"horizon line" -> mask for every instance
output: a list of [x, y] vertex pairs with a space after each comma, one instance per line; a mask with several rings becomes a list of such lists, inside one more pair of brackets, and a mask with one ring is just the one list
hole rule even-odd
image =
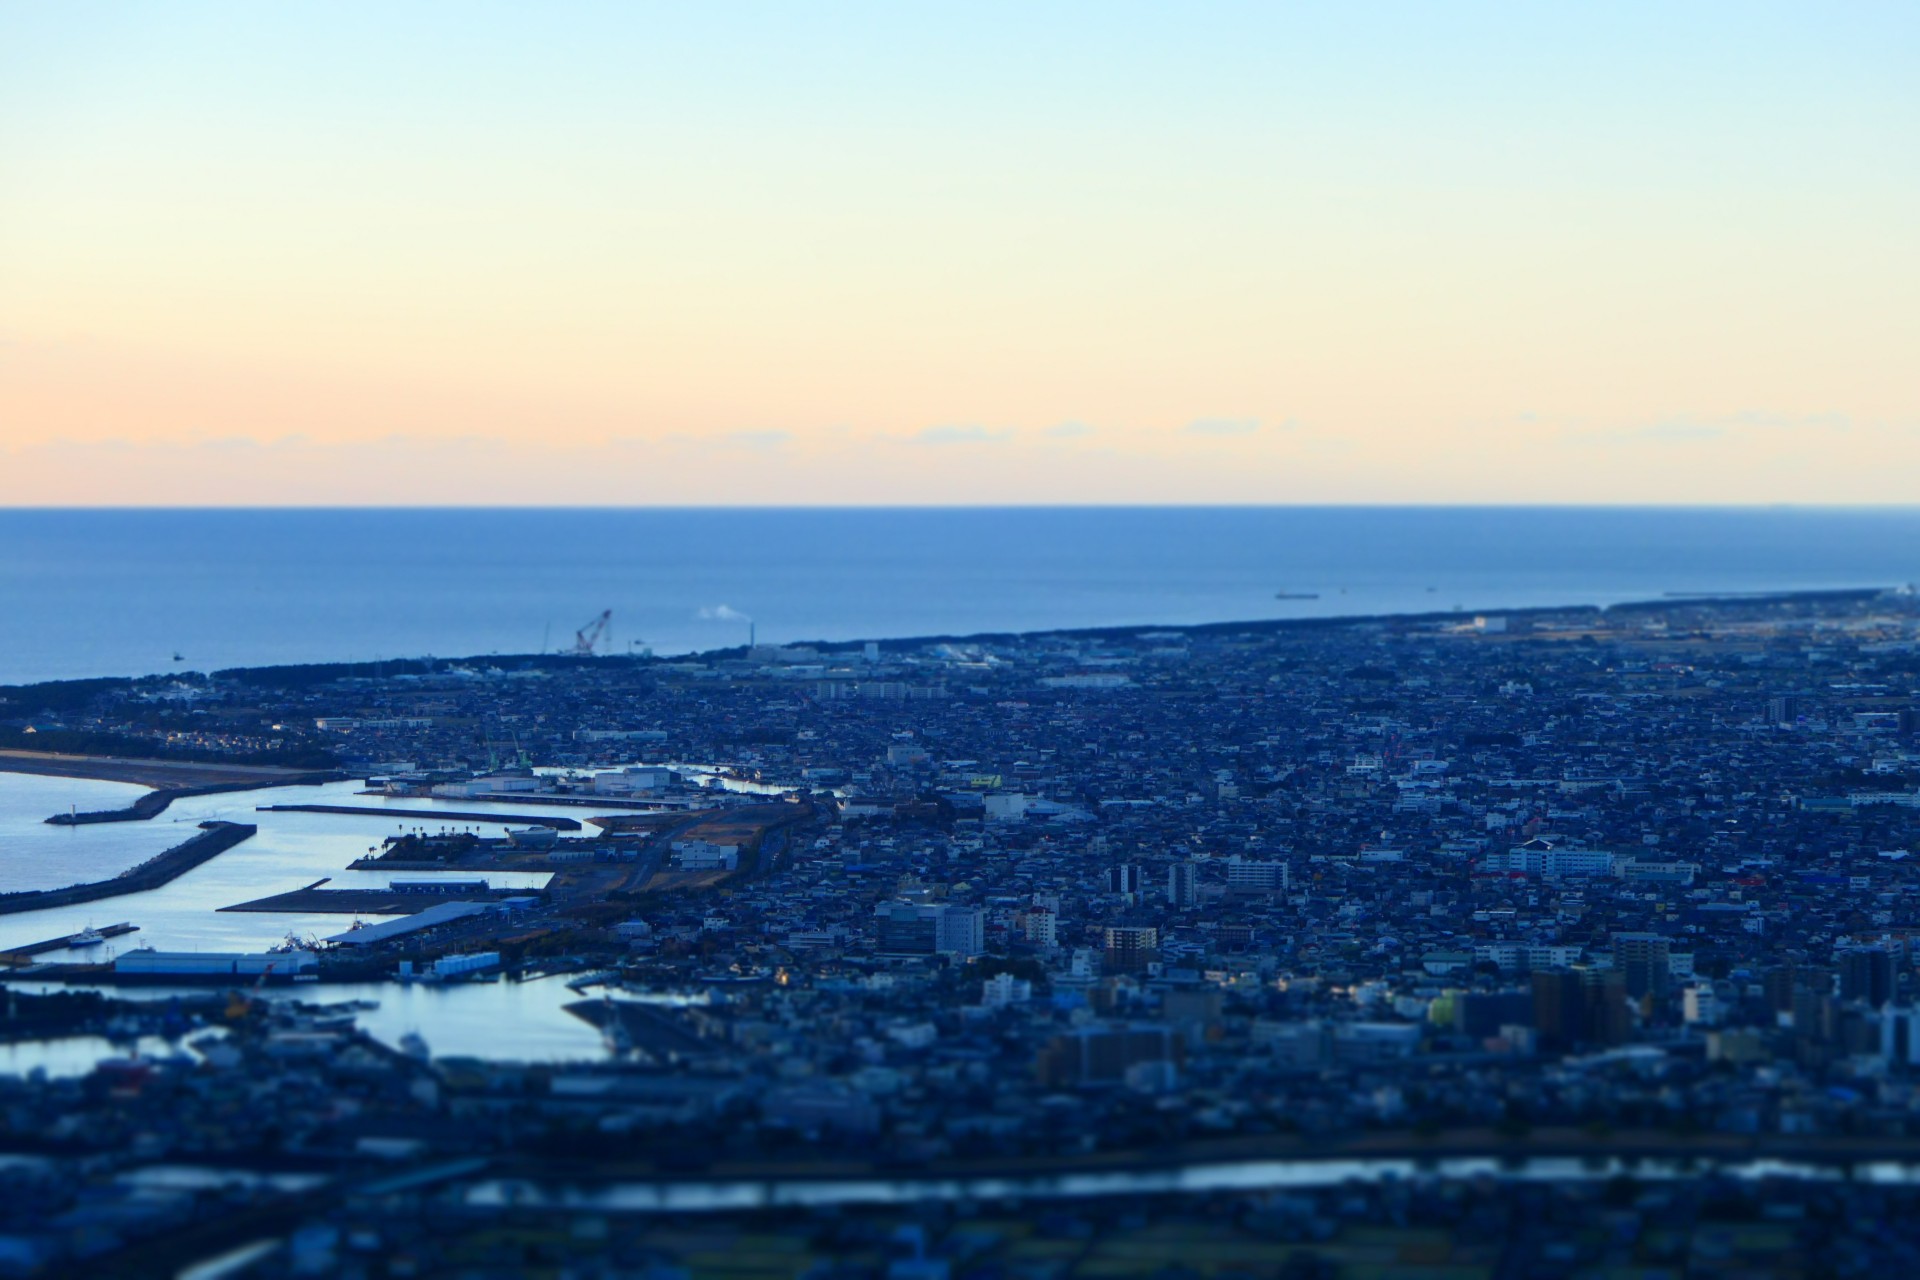
[[1741, 511], [1920, 512], [1920, 501], [1896, 502], [1806, 501], [1795, 500], [1678, 502], [1631, 500], [1598, 502], [1506, 501], [1382, 501], [1254, 502], [1137, 501], [1133, 502], [973, 502], [867, 503], [863, 502], [727, 503], [362, 503], [194, 504], [188, 503], [0, 504], [0, 513], [109, 512], [422, 512], [435, 511], [622, 512], [848, 512], [1140, 510], [1214, 511], [1451, 510], [1599, 511]]

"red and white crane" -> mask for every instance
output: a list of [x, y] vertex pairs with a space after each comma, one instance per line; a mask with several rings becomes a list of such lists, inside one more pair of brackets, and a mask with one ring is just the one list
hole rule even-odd
[[611, 619], [611, 609], [606, 609], [576, 632], [576, 639], [572, 652], [578, 656], [591, 656], [595, 654], [597, 645], [607, 638]]

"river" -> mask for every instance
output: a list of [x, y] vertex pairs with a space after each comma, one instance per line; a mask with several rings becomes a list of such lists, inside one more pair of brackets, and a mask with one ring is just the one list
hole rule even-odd
[[1880, 1160], [1848, 1166], [1773, 1158], [1695, 1159], [1515, 1155], [1511, 1157], [1371, 1158], [1205, 1161], [1159, 1169], [937, 1178], [888, 1177], [856, 1178], [673, 1179], [590, 1184], [509, 1179], [483, 1179], [463, 1189], [462, 1200], [472, 1208], [532, 1208], [581, 1212], [682, 1213], [967, 1201], [993, 1201], [1325, 1188], [1349, 1183], [1423, 1179], [1485, 1179], [1528, 1182], [1602, 1182], [1623, 1176], [1649, 1182], [1693, 1178], [1708, 1172], [1740, 1179], [1780, 1178], [1807, 1181], [1855, 1181], [1904, 1186], [1920, 1185], [1920, 1164]]

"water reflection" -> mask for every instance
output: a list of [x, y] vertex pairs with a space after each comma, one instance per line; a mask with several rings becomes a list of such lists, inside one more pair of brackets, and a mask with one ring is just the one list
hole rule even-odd
[[133, 784], [0, 773], [0, 890], [46, 889], [111, 876], [187, 838], [163, 817], [149, 823], [124, 823], [95, 827], [52, 826], [44, 820], [59, 813], [116, 809], [129, 805], [148, 789]]
[[[328, 936], [344, 931], [352, 917], [320, 913], [230, 913], [218, 908], [303, 887], [324, 877], [341, 887], [384, 887], [388, 873], [347, 871], [348, 865], [391, 835], [418, 828], [503, 832], [508, 823], [434, 822], [431, 815], [449, 802], [358, 796], [363, 784], [353, 781], [179, 799], [156, 820], [63, 828], [45, 826], [44, 818], [66, 806], [55, 802], [68, 780], [0, 773], [0, 889], [41, 887], [109, 877], [191, 837], [196, 823], [215, 820], [253, 823], [259, 834], [159, 889], [90, 903], [0, 917], [0, 949], [75, 933], [87, 926], [127, 920], [141, 930], [81, 954], [61, 951], [41, 957], [50, 961], [109, 959], [121, 949], [149, 945], [165, 950], [261, 950], [287, 937]], [[383, 809], [378, 815], [347, 815], [257, 811], [273, 804], [353, 804]], [[536, 888], [546, 884], [547, 873], [489, 873], [501, 887]], [[86, 853], [67, 864], [66, 872], [48, 873], [47, 850], [56, 846]], [[123, 788], [100, 804], [126, 803], [140, 788]], [[14, 851], [29, 848], [40, 851], [30, 858]], [[15, 880], [16, 862], [26, 878]]]

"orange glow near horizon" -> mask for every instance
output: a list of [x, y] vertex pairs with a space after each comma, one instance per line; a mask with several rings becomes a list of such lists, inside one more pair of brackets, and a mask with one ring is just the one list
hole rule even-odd
[[1219, 4], [1182, 16], [1146, 8], [825, 9], [513, 8], [182, 4], [74, 13], [13, 9], [0, 21], [0, 504], [1254, 502], [1909, 502], [1920, 457], [1920, 268], [1914, 13], [1624, 7], [1601, 15], [1383, 5], [1315, 15]]

